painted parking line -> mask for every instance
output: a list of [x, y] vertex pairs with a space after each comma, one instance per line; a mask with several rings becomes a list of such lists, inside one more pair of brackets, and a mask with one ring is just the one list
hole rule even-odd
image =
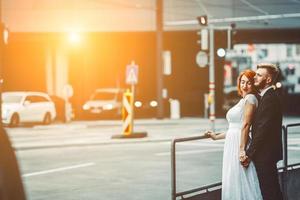
[[[218, 148], [220, 149], [212, 149], [196, 150], [192, 150], [180, 151], [176, 151], [176, 155], [186, 155], [195, 154], [206, 153], [221, 152], [223, 151], [223, 148]], [[157, 156], [170, 156], [170, 152], [163, 152], [159, 153], [154, 154]]]
[[22, 177], [28, 177], [41, 175], [53, 173], [63, 171], [74, 169], [86, 167], [91, 166], [96, 164], [92, 162], [90, 163], [88, 163], [76, 165], [64, 167], [53, 169], [47, 170], [36, 172], [24, 174], [23, 173]]

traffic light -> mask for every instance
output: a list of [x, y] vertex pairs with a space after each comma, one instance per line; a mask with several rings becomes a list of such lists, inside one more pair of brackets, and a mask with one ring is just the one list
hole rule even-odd
[[198, 16], [197, 19], [199, 23], [199, 25], [203, 26], [207, 26], [208, 24], [208, 20], [207, 15], [201, 15], [203, 16]]

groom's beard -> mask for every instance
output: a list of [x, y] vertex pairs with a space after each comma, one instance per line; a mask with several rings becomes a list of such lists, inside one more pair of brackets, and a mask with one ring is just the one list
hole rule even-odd
[[255, 83], [255, 87], [258, 89], [256, 90], [260, 90], [259, 91], [264, 89], [264, 87], [265, 89], [267, 85], [266, 80], [267, 79], [263, 80], [260, 82], [256, 84]]

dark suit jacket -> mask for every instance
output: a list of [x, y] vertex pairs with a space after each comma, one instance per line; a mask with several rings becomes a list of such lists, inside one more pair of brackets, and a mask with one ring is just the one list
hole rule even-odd
[[252, 125], [252, 141], [249, 147], [246, 151], [246, 155], [255, 162], [276, 162], [282, 159], [282, 112], [280, 100], [277, 94], [273, 89], [269, 89], [264, 95], [261, 99], [255, 113], [254, 118]]

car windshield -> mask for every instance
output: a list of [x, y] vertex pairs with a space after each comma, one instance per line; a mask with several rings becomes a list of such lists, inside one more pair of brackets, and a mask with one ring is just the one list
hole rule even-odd
[[116, 94], [117, 93], [109, 92], [97, 92], [93, 94], [91, 98], [93, 100], [111, 100], [115, 98]]
[[3, 95], [2, 98], [3, 103], [20, 103], [22, 99], [22, 96], [20, 95]]

